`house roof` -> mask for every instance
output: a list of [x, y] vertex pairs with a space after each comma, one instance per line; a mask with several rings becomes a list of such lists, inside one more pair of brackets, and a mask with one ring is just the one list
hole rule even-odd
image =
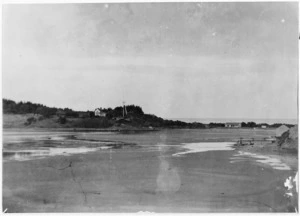
[[95, 112], [98, 111], [100, 111], [102, 113], [107, 113], [101, 109], [97, 108], [96, 107]]

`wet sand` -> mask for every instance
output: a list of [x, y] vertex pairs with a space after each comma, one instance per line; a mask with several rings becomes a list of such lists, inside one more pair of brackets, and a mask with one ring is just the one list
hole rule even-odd
[[[295, 170], [277, 170], [267, 164], [259, 164], [251, 159], [232, 164], [232, 159], [238, 150], [224, 150], [194, 152], [174, 156], [174, 154], [187, 151], [183, 144], [188, 140], [194, 142], [199, 139], [193, 132], [177, 133], [183, 139], [178, 142], [174, 143], [173, 138], [170, 134], [162, 132], [158, 134], [114, 136], [116, 143], [120, 140], [135, 141], [136, 145], [123, 145], [116, 148], [101, 149], [90, 152], [47, 156], [42, 158], [22, 161], [12, 160], [3, 163], [3, 209], [9, 212], [137, 212], [141, 211], [160, 212], [286, 212], [295, 210], [290, 201], [285, 195], [287, 189], [284, 185], [284, 181], [290, 176], [295, 176]], [[80, 134], [77, 138], [95, 139], [108, 140], [107, 135]], [[148, 145], [149, 140], [155, 140], [152, 145]]]
[[297, 171], [298, 171], [298, 154], [296, 150], [292, 151], [279, 148], [276, 143], [274, 143], [262, 144], [258, 142], [254, 142], [254, 145], [236, 146], [235, 149], [239, 152], [256, 155], [259, 156], [264, 156], [281, 161], [289, 166], [292, 170]]

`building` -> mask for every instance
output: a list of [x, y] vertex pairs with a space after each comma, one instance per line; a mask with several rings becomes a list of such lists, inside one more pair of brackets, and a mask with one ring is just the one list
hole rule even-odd
[[265, 129], [269, 127], [269, 125], [265, 123], [261, 123], [263, 124], [260, 124], [260, 127], [263, 129]]
[[289, 129], [286, 125], [282, 125], [276, 129], [276, 137], [280, 137], [283, 133], [289, 130]]
[[94, 112], [96, 117], [98, 116], [99, 117], [105, 117], [106, 115], [106, 114], [102, 109], [96, 108]]
[[228, 128], [241, 128], [241, 123], [233, 122], [227, 122], [229, 123], [225, 123], [225, 127]]

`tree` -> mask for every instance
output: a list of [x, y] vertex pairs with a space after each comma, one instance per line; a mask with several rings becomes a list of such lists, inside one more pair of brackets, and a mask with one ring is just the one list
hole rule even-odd
[[94, 118], [95, 117], [95, 113], [91, 111], [89, 113], [90, 118]]
[[58, 120], [59, 123], [61, 124], [65, 124], [67, 121], [66, 117], [60, 116]]

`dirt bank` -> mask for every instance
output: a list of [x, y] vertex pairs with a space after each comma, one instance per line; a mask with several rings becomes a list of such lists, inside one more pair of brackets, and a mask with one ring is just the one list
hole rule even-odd
[[264, 155], [268, 155], [268, 156], [280, 159], [283, 162], [289, 165], [294, 171], [298, 171], [298, 126], [294, 126], [296, 127], [291, 128], [286, 132], [281, 135], [281, 137], [277, 137], [275, 141], [274, 142], [268, 141], [255, 141], [242, 145], [238, 144], [235, 146], [236, 150], [258, 154]]

